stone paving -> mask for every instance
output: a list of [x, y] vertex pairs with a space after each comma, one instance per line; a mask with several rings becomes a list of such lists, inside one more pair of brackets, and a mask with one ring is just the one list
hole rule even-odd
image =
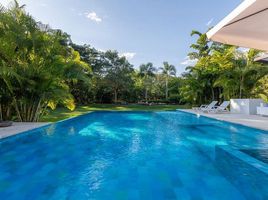
[[0, 128], [0, 139], [5, 138], [10, 136], [15, 135], [19, 133], [33, 129], [38, 128], [45, 125], [50, 124], [48, 123], [38, 123], [22, 122], [14, 122], [12, 126], [8, 127]]
[[204, 116], [212, 118], [219, 120], [230, 122], [243, 125], [268, 131], [268, 117], [261, 116], [257, 115], [249, 115], [241, 114], [223, 113], [218, 114], [212, 113], [205, 113], [201, 111], [198, 111], [190, 109], [179, 109], [182, 111], [195, 114]]

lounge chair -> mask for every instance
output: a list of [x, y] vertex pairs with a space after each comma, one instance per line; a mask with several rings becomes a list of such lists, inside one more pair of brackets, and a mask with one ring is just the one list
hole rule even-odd
[[193, 107], [193, 110], [202, 111], [206, 111], [212, 109], [214, 108], [212, 107], [215, 107], [218, 102], [219, 101], [213, 101], [208, 105], [202, 105], [199, 107]]
[[230, 105], [230, 101], [225, 101], [219, 106], [215, 106], [211, 109], [208, 109], [207, 112], [218, 113], [222, 113], [229, 112], [228, 106]]

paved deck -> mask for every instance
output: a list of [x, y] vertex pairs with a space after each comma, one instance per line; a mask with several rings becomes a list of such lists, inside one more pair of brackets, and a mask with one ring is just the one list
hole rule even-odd
[[22, 132], [37, 128], [44, 126], [50, 123], [37, 123], [19, 122], [14, 122], [12, 126], [3, 128], [0, 128], [0, 139], [4, 138], [21, 133]]
[[221, 114], [209, 113], [205, 113], [201, 111], [195, 111], [191, 109], [180, 109], [180, 110], [191, 113], [196, 114], [200, 114], [200, 115], [212, 118], [219, 120], [230, 122], [243, 125], [250, 127], [256, 128], [268, 131], [268, 117], [264, 117], [257, 115], [253, 115], [237, 114], [227, 113]]

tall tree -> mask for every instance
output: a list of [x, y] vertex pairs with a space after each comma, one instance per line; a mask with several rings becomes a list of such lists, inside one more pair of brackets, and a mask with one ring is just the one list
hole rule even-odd
[[142, 78], [143, 79], [143, 83], [145, 90], [145, 99], [147, 103], [148, 100], [148, 91], [150, 87], [151, 85], [152, 87], [152, 79], [155, 75], [156, 68], [154, 67], [152, 63], [146, 63], [148, 64], [144, 64], [140, 65], [139, 70], [139, 74]]
[[134, 70], [133, 67], [128, 61], [125, 57], [121, 57], [119, 56], [117, 51], [113, 51], [109, 50], [109, 51], [105, 52], [105, 58], [107, 59], [106, 74], [105, 79], [108, 87], [113, 91], [114, 99], [114, 103], [118, 103], [118, 94], [121, 92], [128, 90], [131, 85], [132, 87], [133, 81], [132, 83], [131, 75]]
[[169, 91], [169, 87], [168, 82], [169, 84], [169, 79], [171, 76], [175, 76], [176, 74], [176, 69], [174, 65], [171, 65], [167, 62], [163, 62], [163, 67], [159, 68], [163, 71], [162, 72], [165, 76], [165, 97], [167, 101], [168, 99]]
[[194, 30], [191, 32], [191, 36], [198, 36], [198, 38], [195, 43], [190, 46], [190, 48], [195, 50], [187, 55], [191, 58], [189, 59], [200, 59], [200, 58], [208, 56], [211, 50], [209, 43], [210, 43], [207, 37], [206, 33], [202, 33], [198, 31]]

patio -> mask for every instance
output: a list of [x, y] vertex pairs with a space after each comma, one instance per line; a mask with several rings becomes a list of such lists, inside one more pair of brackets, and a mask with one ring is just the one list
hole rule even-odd
[[24, 122], [26, 123], [18, 122], [14, 122], [12, 126], [3, 128], [0, 128], [0, 139], [1, 139], [18, 134], [26, 131], [41, 127], [46, 125], [50, 123], [30, 123]]
[[224, 113], [219, 114], [211, 113], [205, 113], [201, 111], [198, 111], [190, 109], [179, 109], [182, 111], [190, 113], [207, 117], [223, 121], [234, 123], [250, 127], [264, 130], [268, 131], [268, 117], [265, 117], [257, 115], [248, 115], [242, 114]]

